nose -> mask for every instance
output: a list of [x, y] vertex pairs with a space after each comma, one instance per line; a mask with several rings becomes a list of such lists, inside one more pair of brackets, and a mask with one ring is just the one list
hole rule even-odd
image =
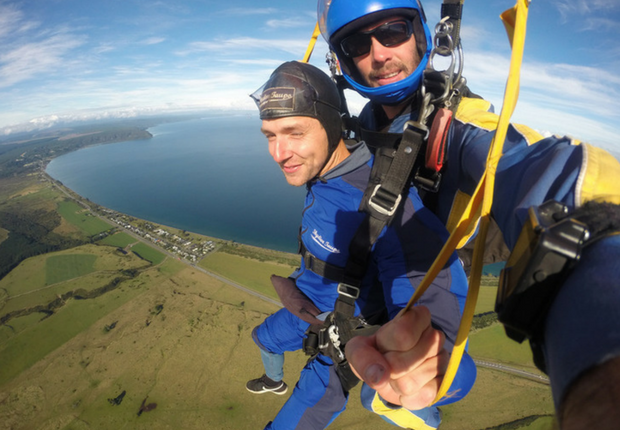
[[371, 39], [371, 44], [370, 55], [373, 62], [382, 63], [388, 61], [392, 56], [392, 52], [391, 48], [383, 46], [374, 36]]
[[269, 144], [270, 153], [276, 163], [280, 163], [290, 158], [291, 153], [290, 148], [286, 139], [280, 136], [275, 136]]

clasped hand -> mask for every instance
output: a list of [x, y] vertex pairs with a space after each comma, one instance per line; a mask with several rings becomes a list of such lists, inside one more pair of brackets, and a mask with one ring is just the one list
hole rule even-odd
[[376, 390], [385, 401], [413, 410], [418, 410], [430, 405], [439, 389], [450, 358], [444, 347], [445, 335], [432, 327], [430, 310], [423, 306], [415, 306], [405, 312], [401, 311], [395, 318], [384, 325], [373, 336], [356, 336], [348, 342], [345, 349], [346, 357], [356, 375], [372, 388]]

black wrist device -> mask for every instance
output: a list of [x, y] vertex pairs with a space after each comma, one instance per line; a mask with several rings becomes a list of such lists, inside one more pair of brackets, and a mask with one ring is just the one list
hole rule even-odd
[[587, 225], [570, 216], [565, 205], [552, 200], [529, 209], [528, 218], [523, 227], [516, 244], [504, 268], [501, 272], [495, 308], [499, 320], [503, 323], [507, 336], [519, 343], [526, 339], [535, 342], [539, 341], [542, 337], [546, 315], [559, 289], [570, 270], [580, 258], [582, 248], [590, 236]]

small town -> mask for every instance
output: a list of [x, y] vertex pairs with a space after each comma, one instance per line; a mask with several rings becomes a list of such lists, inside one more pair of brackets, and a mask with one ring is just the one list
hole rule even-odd
[[[79, 204], [87, 210], [90, 215], [103, 218], [121, 227], [128, 232], [134, 234], [151, 242], [171, 254], [194, 265], [210, 252], [214, 251], [218, 245], [212, 240], [203, 241], [199, 239], [194, 241], [179, 236], [149, 222], [140, 220], [130, 216], [98, 205], [80, 196], [66, 187], [59, 181], [53, 179], [44, 170], [45, 164], [42, 164], [39, 174], [39, 180], [44, 182], [48, 181], [58, 187], [65, 195]], [[114, 233], [116, 229], [113, 228], [99, 234], [97, 238], [101, 239]], [[185, 235], [189, 236], [188, 232], [182, 231]]]
[[108, 209], [103, 209], [103, 212], [108, 219], [130, 232], [149, 240], [154, 244], [175, 255], [192, 263], [196, 263], [207, 254], [215, 249], [215, 243], [210, 240], [203, 243], [196, 243], [169, 232], [148, 222], [144, 222], [144, 230], [131, 224], [128, 216]]

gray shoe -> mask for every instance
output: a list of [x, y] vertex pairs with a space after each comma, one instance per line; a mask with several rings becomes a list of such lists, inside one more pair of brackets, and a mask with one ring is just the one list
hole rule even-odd
[[286, 393], [288, 389], [287, 384], [283, 381], [274, 381], [265, 375], [260, 378], [251, 380], [247, 382], [246, 387], [247, 390], [252, 393], [259, 394], [270, 392], [278, 395], [282, 395]]

